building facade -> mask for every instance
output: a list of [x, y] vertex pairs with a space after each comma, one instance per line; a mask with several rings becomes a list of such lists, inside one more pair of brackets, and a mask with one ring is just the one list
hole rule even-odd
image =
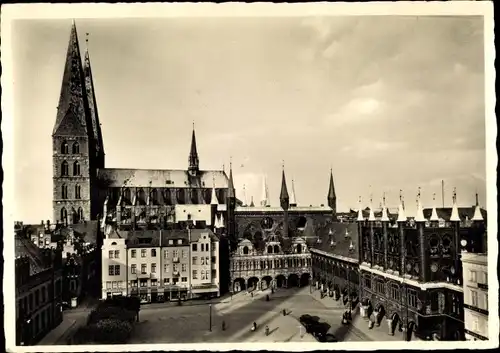
[[24, 234], [16, 232], [15, 242], [16, 246], [15, 274], [16, 300], [16, 345], [34, 345], [62, 321], [62, 259], [61, 252], [48, 249], [38, 249]]
[[464, 340], [463, 272], [460, 256], [462, 240], [468, 240], [470, 246], [478, 246], [483, 238], [481, 227], [467, 228], [460, 228], [460, 218], [454, 195], [454, 204], [448, 221], [451, 227], [439, 227], [439, 218], [435, 209], [431, 213], [430, 218], [426, 220], [418, 198], [417, 215], [414, 220], [414, 227], [410, 224], [404, 214], [404, 208], [401, 203], [396, 227], [390, 227], [387, 219], [382, 221], [382, 225], [378, 227], [372, 214], [366, 220], [361, 214], [359, 218], [360, 249], [360, 290], [362, 302], [362, 313], [377, 325], [387, 324], [388, 334], [393, 335], [398, 331], [405, 332], [405, 339], [409, 340], [414, 336], [420, 339], [449, 340]]
[[127, 231], [114, 228], [108, 224], [102, 250], [102, 299], [114, 296], [139, 296], [142, 302], [160, 302], [177, 299], [189, 299], [199, 297], [216, 297], [220, 295], [219, 246], [219, 237], [209, 229], [198, 229], [189, 227], [185, 229]]

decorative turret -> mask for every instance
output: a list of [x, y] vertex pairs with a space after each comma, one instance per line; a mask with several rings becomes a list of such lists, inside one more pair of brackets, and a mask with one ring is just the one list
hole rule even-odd
[[383, 195], [382, 212], [381, 221], [384, 222], [388, 222], [389, 220], [388, 213], [386, 205], [386, 201], [385, 192]]
[[421, 194], [420, 187], [418, 188], [417, 201], [416, 199], [417, 205], [417, 210], [415, 218], [415, 222], [424, 222], [426, 221], [423, 213], [423, 209], [421, 201]]
[[333, 178], [333, 172], [331, 168], [330, 173], [329, 189], [327, 199], [329, 207], [332, 208], [334, 216], [336, 215], [336, 196]]
[[292, 178], [292, 185], [290, 201], [290, 207], [295, 207], [297, 206], [295, 190], [294, 185], [294, 181]]
[[460, 218], [458, 210], [457, 201], [456, 188], [454, 188], [453, 193], [453, 203], [452, 210], [450, 218], [451, 223], [452, 222], [460, 222]]
[[246, 187], [244, 183], [243, 185], [243, 206], [246, 206], [244, 207], [248, 206], [246, 191]]
[[251, 200], [250, 207], [255, 207], [254, 200], [253, 201], [253, 196], [251, 196]]
[[474, 214], [472, 218], [472, 221], [484, 221], [484, 219], [482, 215], [481, 210], [479, 206], [478, 198], [478, 194], [477, 191], [475, 195], [476, 197], [476, 201], [475, 210]]
[[404, 205], [404, 201], [403, 197], [402, 190], [400, 190], [400, 202], [398, 210], [398, 217], [397, 222], [407, 222], [407, 219], [405, 214]]
[[439, 217], [437, 213], [436, 204], [436, 195], [434, 192], [433, 197], [433, 206], [431, 216], [429, 220], [432, 222], [439, 222]]
[[358, 207], [358, 214], [357, 221], [360, 222], [364, 222], [365, 219], [364, 219], [362, 207], [362, 200], [361, 196], [359, 196]]
[[372, 222], [376, 221], [375, 215], [374, 214], [373, 203], [372, 196], [370, 196], [370, 200], [369, 215], [368, 221]]
[[286, 179], [285, 174], [284, 167], [283, 165], [282, 176], [281, 188], [280, 197], [280, 204], [282, 208], [286, 210], [290, 207], [289, 199], [290, 201], [286, 183]]
[[216, 193], [215, 184], [215, 177], [213, 177], [213, 185], [212, 189], [211, 198], [210, 204], [213, 205], [218, 205], [219, 203]]
[[188, 169], [189, 173], [193, 176], [196, 176], [199, 171], [199, 160], [197, 151], [196, 140], [194, 124], [194, 121], [193, 123], [193, 127], [191, 145], [189, 157], [189, 165]]
[[228, 198], [235, 198], [235, 191], [233, 179], [232, 168], [232, 162], [230, 162], [229, 180], [228, 183]]
[[270, 206], [269, 197], [269, 195], [267, 183], [267, 179], [264, 175], [263, 180], [263, 184], [262, 194], [261, 198], [260, 203], [261, 206], [266, 207]]

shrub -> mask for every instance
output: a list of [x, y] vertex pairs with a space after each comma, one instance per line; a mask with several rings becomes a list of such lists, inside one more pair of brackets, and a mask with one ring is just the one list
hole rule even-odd
[[132, 311], [113, 306], [102, 306], [97, 309], [92, 311], [90, 315], [89, 314], [88, 324], [96, 323], [102, 320], [108, 319], [112, 319], [124, 321], [129, 322], [134, 322], [136, 314]]

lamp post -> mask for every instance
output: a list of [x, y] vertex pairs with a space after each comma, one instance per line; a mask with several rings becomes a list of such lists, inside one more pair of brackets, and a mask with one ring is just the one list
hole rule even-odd
[[212, 304], [209, 304], [209, 330], [211, 333], [212, 329]]

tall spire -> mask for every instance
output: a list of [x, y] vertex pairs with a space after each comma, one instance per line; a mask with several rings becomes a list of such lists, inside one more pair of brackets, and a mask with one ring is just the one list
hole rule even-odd
[[290, 205], [291, 207], [295, 207], [297, 206], [296, 195], [294, 185], [294, 179], [292, 179], [291, 195], [290, 200]]
[[455, 222], [460, 222], [460, 218], [458, 210], [456, 188], [454, 188], [453, 193], [453, 203], [452, 210], [450, 218], [450, 221]]
[[230, 168], [229, 172], [228, 191], [228, 197], [231, 198], [235, 198], [235, 194], [233, 178], [232, 169], [232, 159], [230, 159]]
[[336, 213], [336, 195], [333, 178], [333, 172], [331, 168], [330, 170], [330, 174], [329, 189], [327, 199], [329, 207], [332, 208]]
[[84, 64], [83, 69], [84, 73], [85, 85], [87, 95], [87, 99], [89, 107], [92, 126], [92, 133], [95, 141], [96, 153], [99, 159], [102, 158], [101, 163], [99, 163], [99, 168], [104, 168], [104, 150], [102, 134], [100, 122], [98, 112], [95, 92], [92, 73], [90, 60], [88, 48], [88, 39], [89, 33], [86, 33], [86, 47], [84, 59]]
[[213, 205], [218, 205], [219, 203], [219, 202], [217, 198], [215, 186], [215, 176], [213, 176], [213, 184], [211, 196], [211, 200], [210, 204]]
[[385, 193], [384, 191], [383, 197], [382, 210], [382, 214], [381, 221], [386, 222], [390, 221], [389, 220], [388, 213], [386, 205], [386, 200]]
[[436, 195], [434, 192], [433, 197], [433, 207], [431, 216], [429, 220], [433, 222], [438, 222], [439, 220], [438, 213], [437, 215], [436, 202]]
[[359, 196], [358, 207], [358, 214], [357, 221], [361, 221], [360, 222], [364, 221], [364, 219], [362, 207], [362, 200], [361, 196]]
[[476, 200], [475, 211], [473, 216], [472, 221], [483, 221], [484, 219], [482, 215], [481, 210], [479, 206], [478, 195], [477, 191], [475, 195], [476, 196]]
[[417, 205], [417, 211], [415, 219], [416, 222], [425, 222], [425, 218], [423, 213], [423, 209], [421, 199], [421, 189], [420, 187], [418, 188], [417, 201], [416, 199]]
[[265, 207], [270, 206], [269, 198], [269, 194], [267, 182], [267, 178], [264, 174], [263, 178], [263, 182], [262, 186], [263, 186], [261, 199], [260, 202], [261, 206]]
[[246, 191], [246, 187], [244, 183], [243, 185], [243, 206], [248, 206]]
[[85, 83], [76, 27], [75, 23], [73, 22], [67, 51], [64, 71], [60, 94], [59, 104], [57, 110], [56, 120], [53, 131], [53, 135], [93, 136], [87, 129], [92, 125], [90, 117], [87, 99], [85, 92]]
[[404, 207], [404, 203], [403, 192], [404, 191], [400, 190], [400, 202], [398, 210], [398, 217], [397, 222], [406, 222], [407, 220], [405, 213]]
[[284, 168], [284, 162], [283, 164], [282, 175], [282, 179], [280, 197], [280, 201], [282, 208], [287, 209], [288, 209], [289, 205], [289, 196], [286, 183], [286, 180]]
[[193, 126], [191, 144], [190, 152], [189, 157], [189, 170], [192, 174], [196, 174], [199, 170], [199, 160], [197, 151], [196, 140], [194, 123], [193, 121]]

